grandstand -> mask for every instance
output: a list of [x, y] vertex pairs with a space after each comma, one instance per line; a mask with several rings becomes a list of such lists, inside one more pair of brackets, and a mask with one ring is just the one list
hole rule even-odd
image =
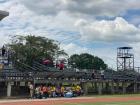
[[140, 90], [139, 91], [140, 85], [140, 74], [134, 71], [135, 70], [119, 71], [115, 71], [110, 69], [104, 70], [104, 77], [102, 77], [100, 72], [96, 72], [94, 78], [91, 71], [80, 71], [82, 70], [77, 71], [73, 68], [64, 68], [64, 70], [60, 70], [55, 67], [48, 67], [38, 62], [34, 61], [32, 66], [27, 65], [22, 62], [17, 60], [16, 62], [11, 62], [10, 59], [9, 60], [11, 52], [6, 50], [5, 54], [3, 56], [0, 52], [0, 62], [2, 66], [0, 73], [0, 85], [1, 83], [0, 90], [0, 96], [13, 96], [24, 95], [28, 95], [28, 83], [31, 82], [35, 85], [40, 84], [50, 84], [50, 83], [54, 85], [57, 84], [63, 84], [67, 83], [69, 85], [76, 84], [80, 84], [84, 91], [84, 94], [94, 93], [99, 94], [103, 94], [132, 93], [138, 93]]

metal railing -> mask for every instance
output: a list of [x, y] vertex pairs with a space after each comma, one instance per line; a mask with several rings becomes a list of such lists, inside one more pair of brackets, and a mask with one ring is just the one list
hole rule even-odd
[[37, 80], [46, 80], [51, 78], [52, 79], [61, 80], [65, 79], [72, 80], [83, 80], [87, 81], [102, 80], [109, 80], [126, 81], [139, 81], [140, 79], [140, 75], [135, 73], [131, 73], [122, 71], [112, 71], [114, 72], [106, 71], [105, 70], [104, 75], [103, 79], [100, 73], [94, 74], [95, 75], [93, 78], [92, 73], [93, 72], [78, 72], [71, 70], [59, 70], [54, 67], [47, 67], [43, 65], [38, 63], [39, 62], [35, 62], [32, 67], [28, 65], [18, 61], [17, 61], [14, 63], [18, 66], [11, 70], [7, 71], [4, 70], [0, 72], [0, 81], [22, 81]]

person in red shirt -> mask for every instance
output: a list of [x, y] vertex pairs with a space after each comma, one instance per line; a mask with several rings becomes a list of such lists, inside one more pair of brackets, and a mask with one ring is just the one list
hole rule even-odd
[[42, 90], [43, 92], [43, 97], [46, 98], [48, 97], [48, 87], [47, 86], [43, 86]]
[[62, 61], [59, 65], [59, 69], [62, 70], [64, 69], [64, 63]]

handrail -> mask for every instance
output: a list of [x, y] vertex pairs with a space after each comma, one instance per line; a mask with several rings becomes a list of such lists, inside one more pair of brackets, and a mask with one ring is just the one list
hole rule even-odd
[[[95, 78], [92, 78], [92, 73], [88, 72], [79, 72], [64, 70], [60, 71], [62, 70], [46, 70], [43, 68], [47, 68], [47, 67], [43, 65], [38, 63], [39, 62], [34, 62], [35, 65], [36, 63], [36, 65], [32, 67], [26, 64], [19, 61], [16, 61], [15, 64], [19, 65], [17, 66], [18, 68], [17, 67], [18, 72], [13, 70], [13, 71], [11, 70], [10, 72], [6, 71], [4, 72], [0, 72], [0, 79], [4, 79], [17, 78], [17, 79], [19, 78], [23, 78], [28, 80], [30, 78], [40, 78], [44, 79], [49, 78], [68, 78], [66, 77], [71, 78], [73, 78], [89, 80], [93, 80], [97, 79], [98, 80], [102, 79], [100, 74], [95, 74]], [[140, 75], [136, 74], [138, 75], [134, 74], [136, 73], [132, 74], [125, 72], [121, 71], [123, 72], [105, 72], [104, 75], [104, 79], [107, 80], [128, 80], [132, 81], [139, 80], [140, 76]], [[28, 74], [33, 73], [34, 75], [34, 77], [30, 75]], [[8, 77], [8, 78], [5, 77], [9, 76]]]
[[[29, 70], [29, 71], [37, 71], [38, 70], [24, 63], [22, 63], [22, 62], [18, 61], [15, 62], [15, 64], [17, 64], [19, 66], [16, 68], [23, 70], [23, 71], [26, 71]], [[24, 70], [23, 69], [24, 69]]]

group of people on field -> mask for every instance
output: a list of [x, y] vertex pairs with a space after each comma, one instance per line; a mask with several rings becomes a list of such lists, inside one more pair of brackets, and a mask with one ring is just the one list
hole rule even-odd
[[44, 85], [39, 85], [35, 87], [31, 84], [29, 85], [30, 93], [30, 97], [33, 98], [42, 99], [52, 97], [52, 98], [55, 97], [74, 97], [79, 96], [83, 94], [83, 91], [80, 85], [75, 85], [67, 87], [63, 86], [56, 86], [52, 85], [48, 86]]

